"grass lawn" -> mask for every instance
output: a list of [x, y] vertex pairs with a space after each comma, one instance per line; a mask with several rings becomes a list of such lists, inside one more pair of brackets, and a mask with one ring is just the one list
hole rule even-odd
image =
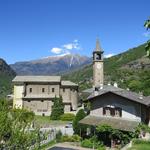
[[130, 148], [127, 150], [150, 150], [150, 144], [146, 143], [144, 144], [135, 144]]
[[55, 126], [59, 126], [64, 125], [68, 123], [68, 121], [54, 120], [50, 120], [50, 117], [48, 116], [35, 116], [35, 126], [46, 127]]

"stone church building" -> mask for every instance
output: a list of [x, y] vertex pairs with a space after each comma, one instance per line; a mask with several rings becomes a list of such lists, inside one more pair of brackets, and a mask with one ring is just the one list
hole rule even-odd
[[14, 92], [13, 107], [20, 108], [24, 108], [34, 112], [37, 115], [50, 115], [53, 103], [53, 99], [56, 97], [54, 96], [58, 97], [62, 96], [63, 102], [65, 106], [64, 109], [65, 112], [69, 112], [77, 110], [78, 104], [78, 85], [70, 81], [65, 81], [61, 80], [61, 76], [16, 76], [13, 80], [14, 88]]
[[87, 99], [91, 104], [91, 108], [90, 113], [89, 115], [80, 121], [80, 123], [96, 126], [97, 125], [103, 124], [107, 124], [113, 127], [113, 128], [122, 130], [127, 131], [134, 131], [135, 128], [140, 122], [150, 125], [150, 97], [146, 97], [140, 94], [123, 89], [119, 88], [115, 82], [114, 86], [110, 85], [104, 85], [104, 81], [103, 62], [103, 52], [102, 48], [101, 48], [98, 40], [97, 39], [96, 46], [96, 47], [93, 53], [93, 88], [85, 90], [84, 93], [88, 93], [90, 95]]

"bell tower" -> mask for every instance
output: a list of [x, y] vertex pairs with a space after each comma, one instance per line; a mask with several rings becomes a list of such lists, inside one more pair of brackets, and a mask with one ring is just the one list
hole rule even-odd
[[97, 39], [96, 42], [96, 47], [94, 51], [93, 52], [93, 87], [98, 87], [102, 86], [104, 81], [102, 80], [104, 80], [103, 77], [104, 77], [103, 72], [103, 51], [101, 47], [100, 46], [99, 39]]

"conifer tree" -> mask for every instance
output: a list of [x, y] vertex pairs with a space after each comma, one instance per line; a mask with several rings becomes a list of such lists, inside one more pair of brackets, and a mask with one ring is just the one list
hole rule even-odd
[[63, 102], [62, 97], [58, 98], [55, 96], [54, 102], [52, 108], [52, 110], [50, 118], [53, 120], [59, 120], [62, 114], [63, 116], [64, 113], [64, 106]]

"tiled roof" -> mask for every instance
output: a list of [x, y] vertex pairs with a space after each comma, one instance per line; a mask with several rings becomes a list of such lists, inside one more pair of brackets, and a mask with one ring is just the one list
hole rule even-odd
[[138, 121], [127, 120], [117, 117], [119, 118], [115, 117], [117, 118], [113, 117], [98, 117], [89, 115], [83, 119], [79, 121], [79, 123], [84, 124], [96, 126], [106, 124], [111, 126], [112, 128], [121, 130], [126, 131], [134, 131], [136, 127], [137, 127], [140, 122]]
[[103, 88], [102, 88], [95, 92], [92, 91], [94, 91], [93, 87], [92, 89], [85, 90], [84, 92], [90, 93], [90, 97], [89, 95], [88, 100], [90, 100], [94, 98], [102, 95], [108, 93], [113, 93], [115, 94], [123, 97], [136, 102], [146, 105], [150, 105], [150, 97], [148, 97], [142, 96], [141, 98], [141, 95], [137, 93], [126, 90], [116, 87], [109, 85], [104, 85]]
[[78, 86], [78, 84], [76, 84], [70, 81], [61, 81], [61, 85], [64, 86]]
[[61, 76], [16, 76], [13, 80], [12, 82], [60, 82], [61, 78]]

